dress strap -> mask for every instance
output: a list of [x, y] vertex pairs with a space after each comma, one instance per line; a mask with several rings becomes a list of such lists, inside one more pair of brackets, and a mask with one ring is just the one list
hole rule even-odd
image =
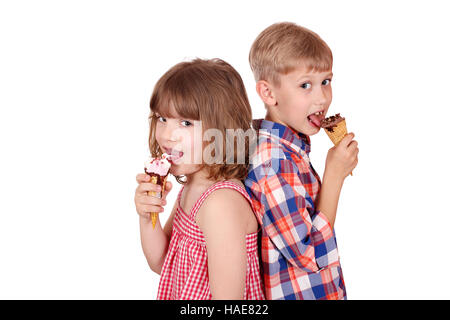
[[228, 181], [221, 181], [215, 183], [206, 190], [195, 203], [190, 213], [190, 216], [194, 221], [198, 211], [203, 203], [210, 194], [216, 190], [226, 188], [235, 190], [242, 194], [247, 200], [252, 208], [253, 212], [255, 212], [252, 202], [249, 196], [245, 190], [245, 189], [238, 185], [232, 182]]
[[184, 185], [182, 185], [179, 191], [177, 196], [176, 203], [178, 205], [180, 203], [183, 190], [184, 190]]

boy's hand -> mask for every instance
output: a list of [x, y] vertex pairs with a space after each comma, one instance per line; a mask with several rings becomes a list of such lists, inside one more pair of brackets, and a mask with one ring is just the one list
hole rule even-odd
[[166, 197], [172, 188], [172, 183], [166, 180], [165, 190], [161, 198], [155, 196], [151, 196], [147, 195], [148, 190], [149, 191], [161, 192], [161, 186], [154, 184], [149, 182], [150, 178], [148, 174], [142, 173], [136, 176], [136, 180], [139, 184], [136, 190], [135, 195], [135, 199], [136, 210], [138, 214], [142, 217], [150, 219], [150, 212], [163, 212], [164, 210], [163, 206], [166, 205]]
[[352, 133], [350, 133], [345, 136], [337, 146], [331, 148], [328, 152], [325, 169], [326, 174], [332, 175], [342, 181], [351, 173], [356, 166], [358, 162], [358, 157], [357, 157], [359, 150], [357, 146], [358, 145], [357, 141], [352, 139], [356, 136]]

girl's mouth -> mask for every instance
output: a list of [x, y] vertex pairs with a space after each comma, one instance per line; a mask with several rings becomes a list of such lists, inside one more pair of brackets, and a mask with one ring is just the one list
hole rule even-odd
[[181, 159], [184, 153], [181, 151], [171, 149], [167, 149], [166, 151], [169, 156], [169, 159], [168, 159], [171, 163], [175, 163], [176, 162], [180, 159]]

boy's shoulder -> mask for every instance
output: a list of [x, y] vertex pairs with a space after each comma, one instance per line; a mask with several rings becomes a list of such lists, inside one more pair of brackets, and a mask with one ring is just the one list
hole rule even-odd
[[308, 153], [310, 149], [310, 139], [305, 135], [295, 132], [283, 124], [263, 119], [254, 119], [252, 125], [256, 132], [257, 142], [252, 149], [251, 153], [248, 180], [259, 181], [280, 174], [287, 174], [298, 173], [306, 174], [310, 170]]
[[252, 180], [257, 181], [263, 178], [267, 178], [271, 176], [276, 175], [287, 170], [291, 172], [298, 172], [297, 164], [294, 157], [301, 157], [301, 154], [292, 154], [295, 152], [284, 144], [275, 136], [258, 133], [258, 143], [250, 160], [249, 172], [247, 178]]
[[263, 163], [275, 159], [292, 160], [293, 157], [298, 158], [308, 158], [308, 155], [301, 148], [290, 141], [285, 139], [279, 136], [277, 129], [275, 129], [275, 134], [272, 130], [262, 129], [257, 129], [257, 143], [252, 154], [251, 158], [255, 158], [258, 164], [261, 162]]
[[258, 165], [274, 159], [287, 159], [289, 155], [289, 152], [285, 146], [281, 143], [280, 139], [262, 130], [258, 130], [257, 139], [257, 144], [254, 152], [252, 158], [255, 162], [253, 164]]

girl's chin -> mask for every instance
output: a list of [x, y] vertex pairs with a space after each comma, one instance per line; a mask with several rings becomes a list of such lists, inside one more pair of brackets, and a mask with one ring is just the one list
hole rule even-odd
[[169, 171], [172, 175], [176, 176], [183, 175], [188, 175], [194, 173], [199, 170], [198, 166], [194, 166], [194, 167], [191, 165], [180, 163], [181, 164], [172, 163], [172, 165]]
[[181, 175], [185, 175], [185, 171], [187, 170], [183, 170], [180, 165], [172, 164], [172, 165], [169, 171], [172, 175], [176, 176]]

